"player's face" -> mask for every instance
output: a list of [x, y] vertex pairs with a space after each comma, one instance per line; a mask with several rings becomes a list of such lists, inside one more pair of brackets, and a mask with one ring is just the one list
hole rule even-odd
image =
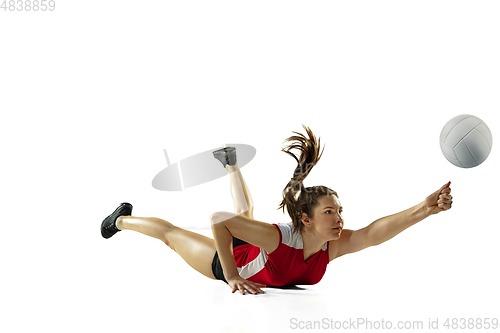
[[324, 196], [318, 200], [319, 203], [315, 209], [314, 217], [311, 221], [314, 225], [317, 232], [323, 235], [330, 240], [334, 240], [339, 239], [344, 225], [342, 214], [342, 207], [337, 197], [333, 195], [329, 196]]

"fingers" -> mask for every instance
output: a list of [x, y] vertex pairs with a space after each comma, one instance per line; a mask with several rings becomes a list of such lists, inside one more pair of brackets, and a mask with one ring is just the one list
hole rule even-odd
[[439, 208], [443, 209], [441, 210], [446, 210], [450, 209], [453, 201], [452, 202], [453, 197], [451, 196], [450, 192], [445, 192], [447, 193], [440, 194], [437, 203]]
[[451, 184], [451, 181], [449, 181], [449, 182], [442, 186], [440, 190], [438, 191], [440, 192], [446, 189], [447, 187], [448, 189]]
[[451, 181], [450, 181], [443, 186], [441, 188], [438, 192], [439, 194], [437, 203], [439, 208], [443, 209], [441, 210], [446, 210], [450, 209], [453, 201], [452, 202], [453, 197], [451, 195], [451, 189], [450, 187]]
[[257, 285], [264, 287], [266, 286], [262, 284], [252, 283], [248, 281], [246, 282], [248, 283], [243, 283], [239, 284], [234, 288], [233, 293], [237, 290], [239, 290], [242, 295], [245, 295], [245, 290], [255, 295], [256, 294], [260, 293], [264, 294], [264, 291], [260, 289]]
[[248, 283], [250, 284], [245, 285], [245, 289], [255, 295], [255, 294], [260, 293], [264, 294], [264, 291], [263, 291], [253, 283]]
[[451, 193], [451, 187], [450, 189], [449, 187], [444, 189], [439, 193], [443, 194], [447, 193]]
[[443, 193], [445, 194], [441, 194], [438, 199], [438, 203], [445, 203], [443, 202], [451, 201], [453, 197], [448, 193]]
[[243, 289], [241, 285], [236, 285], [232, 287], [232, 293], [235, 293], [238, 289], [243, 296], [244, 294], [244, 287]]
[[452, 189], [448, 186], [450, 186], [451, 182], [449, 182], [447, 183], [440, 188], [440, 189], [435, 192], [434, 191], [434, 195], [438, 195], [442, 193], [448, 192], [448, 194], [451, 190]]

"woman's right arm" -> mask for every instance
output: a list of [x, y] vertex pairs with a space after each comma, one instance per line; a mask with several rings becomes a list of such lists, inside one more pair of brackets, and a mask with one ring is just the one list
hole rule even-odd
[[254, 294], [259, 293], [265, 293], [258, 287], [264, 287], [264, 285], [252, 282], [241, 278], [237, 270], [233, 252], [231, 244], [233, 236], [254, 245], [262, 248], [269, 253], [273, 252], [279, 245], [279, 232], [275, 226], [267, 223], [254, 220], [242, 215], [225, 212], [216, 212], [210, 218], [216, 247], [226, 280], [231, 288], [233, 293], [238, 289], [244, 295], [244, 289]]
[[232, 235], [224, 224], [224, 222], [212, 224], [212, 229], [214, 237], [217, 252], [223, 269], [224, 275], [227, 280], [239, 274], [237, 269], [231, 244], [232, 244]]

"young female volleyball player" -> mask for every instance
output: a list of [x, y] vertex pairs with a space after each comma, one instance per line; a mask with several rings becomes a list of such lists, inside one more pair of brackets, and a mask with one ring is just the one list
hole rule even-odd
[[[366, 227], [358, 230], [344, 229], [344, 221], [342, 217], [342, 207], [336, 192], [325, 186], [304, 187], [303, 181], [320, 158], [319, 143], [310, 129], [304, 126], [308, 137], [296, 132], [297, 136], [291, 136], [284, 142], [291, 142], [283, 151], [292, 156], [298, 163], [291, 179], [283, 190], [283, 199], [278, 209], [286, 209], [293, 222], [274, 224], [258, 221], [253, 218], [253, 200], [236, 162], [236, 151], [234, 147], [228, 147], [215, 151], [214, 155], [229, 172], [232, 196], [234, 201], [234, 213], [224, 212], [213, 213], [210, 217], [214, 239], [178, 227], [160, 218], [132, 217], [132, 204], [123, 203], [101, 223], [101, 235], [108, 239], [120, 230], [133, 230], [161, 240], [177, 253], [193, 268], [209, 278], [223, 280], [228, 284], [233, 293], [238, 290], [243, 294], [247, 291], [253, 294], [264, 293], [261, 287], [319, 283], [324, 274], [328, 263], [341, 256], [383, 243], [409, 227], [429, 216], [450, 209], [452, 204], [450, 181], [417, 205], [399, 213], [378, 219]], [[291, 149], [300, 150], [300, 156], [291, 153]]]

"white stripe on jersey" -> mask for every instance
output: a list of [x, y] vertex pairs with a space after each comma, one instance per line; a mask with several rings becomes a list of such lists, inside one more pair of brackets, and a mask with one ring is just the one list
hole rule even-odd
[[[297, 249], [303, 249], [303, 241], [302, 237], [300, 233], [295, 233], [294, 231], [294, 227], [292, 222], [288, 223], [281, 223], [277, 224], [280, 229], [282, 236], [282, 243], [283, 243], [288, 246]], [[323, 252], [327, 250], [327, 244], [326, 242], [322, 248]]]
[[249, 263], [242, 267], [237, 267], [237, 269], [239, 274], [242, 278], [247, 279], [252, 276], [256, 274], [264, 268], [266, 263], [268, 259], [268, 256], [264, 249], [260, 248], [260, 254], [253, 260], [249, 262]]

